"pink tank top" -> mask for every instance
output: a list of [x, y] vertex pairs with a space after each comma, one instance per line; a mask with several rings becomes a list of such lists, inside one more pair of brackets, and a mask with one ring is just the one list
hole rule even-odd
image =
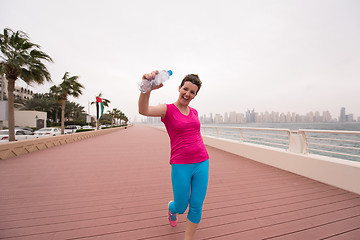
[[198, 117], [198, 113], [195, 109], [190, 107], [190, 112], [187, 116], [181, 113], [179, 109], [173, 104], [167, 104], [167, 109], [165, 117], [160, 120], [164, 123], [170, 138], [171, 148], [171, 153], [170, 164], [188, 164], [201, 162], [206, 161], [209, 157], [201, 136], [200, 129], [200, 122]]

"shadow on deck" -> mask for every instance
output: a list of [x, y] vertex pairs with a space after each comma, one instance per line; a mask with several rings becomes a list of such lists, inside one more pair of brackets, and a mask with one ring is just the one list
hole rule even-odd
[[[172, 199], [169, 158], [169, 140], [166, 133], [146, 126], [136, 126], [126, 129], [74, 143], [5, 160], [0, 161], [0, 239], [27, 240], [104, 239], [182, 239], [185, 227], [186, 214], [179, 216], [179, 225], [175, 228], [170, 228], [167, 218], [167, 202]], [[203, 217], [196, 235], [195, 239], [278, 239], [310, 239], [351, 240], [360, 239], [360, 196], [356, 194], [281, 170], [213, 148], [208, 147], [210, 158], [210, 175], [208, 192], [203, 209]]]

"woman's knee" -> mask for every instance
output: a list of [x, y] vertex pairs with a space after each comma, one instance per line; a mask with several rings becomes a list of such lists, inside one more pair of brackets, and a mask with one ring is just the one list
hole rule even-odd
[[183, 214], [186, 210], [188, 206], [188, 202], [184, 203], [186, 202], [181, 203], [176, 201], [175, 202], [176, 213]]
[[179, 210], [177, 210], [179, 214], [183, 214], [186, 210], [187, 208], [187, 204], [186, 206], [182, 205], [184, 206], [179, 206], [181, 207], [177, 208]]
[[200, 222], [202, 214], [202, 206], [200, 207], [195, 207], [189, 206], [188, 216], [187, 216], [190, 221], [197, 224]]

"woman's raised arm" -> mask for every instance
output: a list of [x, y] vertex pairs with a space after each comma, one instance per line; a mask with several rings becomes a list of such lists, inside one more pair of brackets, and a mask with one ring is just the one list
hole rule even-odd
[[[165, 117], [166, 111], [167, 108], [165, 104], [161, 104], [157, 106], [149, 106], [149, 100], [151, 91], [162, 87], [163, 85], [164, 84], [160, 84], [160, 85], [153, 88], [148, 92], [144, 93], [140, 93], [138, 104], [139, 113], [142, 115], [146, 116], [157, 117]], [[156, 77], [154, 76], [160, 72], [158, 71], [154, 71], [149, 74], [145, 74], [143, 75], [143, 79], [153, 80]]]

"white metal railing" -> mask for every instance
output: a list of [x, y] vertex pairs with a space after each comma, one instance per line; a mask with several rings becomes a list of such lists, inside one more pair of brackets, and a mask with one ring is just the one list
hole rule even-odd
[[360, 162], [360, 131], [351, 131], [317, 130], [313, 130], [301, 129], [298, 131], [302, 133], [306, 141], [306, 152], [312, 152], [334, 155], [340, 156], [344, 157], [344, 156], [352, 158]]
[[287, 150], [293, 152], [306, 154], [310, 153], [340, 158], [357, 161], [360, 161], [360, 131], [345, 131], [323, 130], [310, 130], [306, 129], [294, 130], [274, 128], [260, 128], [240, 127], [218, 126], [202, 126], [201, 129], [203, 135], [219, 138], [225, 138], [241, 142], [245, 142], [275, 147]]

